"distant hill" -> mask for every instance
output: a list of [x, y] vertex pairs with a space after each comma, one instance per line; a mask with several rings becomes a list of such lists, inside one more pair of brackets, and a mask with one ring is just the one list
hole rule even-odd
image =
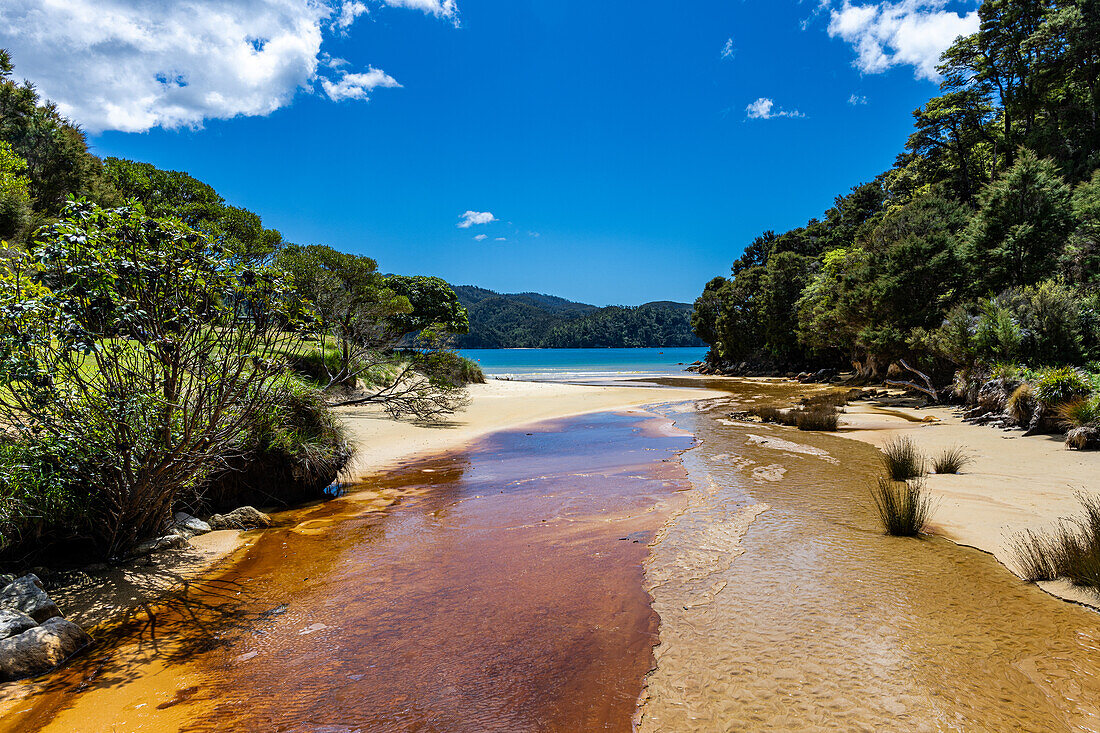
[[460, 348], [610, 348], [703, 346], [702, 342], [693, 334], [690, 323], [692, 305], [667, 301], [654, 302], [635, 307], [619, 306], [599, 307], [539, 293], [502, 294], [479, 287], [466, 285], [452, 288], [469, 314], [470, 332], [457, 340]]

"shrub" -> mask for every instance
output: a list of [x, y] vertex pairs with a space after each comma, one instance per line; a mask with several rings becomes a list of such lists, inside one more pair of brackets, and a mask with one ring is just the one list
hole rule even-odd
[[1084, 509], [1084, 516], [1061, 521], [1056, 529], [1046, 532], [1028, 530], [1013, 539], [1013, 550], [1016, 563], [1024, 578], [1031, 581], [1048, 580], [1064, 577], [1076, 585], [1096, 588], [1100, 588], [1100, 498], [1079, 493], [1078, 498]]
[[473, 383], [485, 383], [485, 377], [481, 368], [478, 364], [451, 351], [440, 350], [418, 355], [417, 359], [418, 369], [424, 373], [432, 382], [451, 388], [456, 388]]
[[895, 536], [918, 536], [932, 514], [933, 505], [923, 480], [918, 478], [905, 481], [897, 481], [881, 476], [870, 490], [880, 519], [887, 534]]
[[9, 553], [14, 550], [26, 552], [42, 547], [55, 538], [71, 538], [85, 534], [84, 523], [88, 515], [89, 493], [82, 488], [81, 477], [87, 474], [87, 458], [77, 441], [15, 440], [9, 438], [0, 441], [0, 552]]
[[839, 415], [837, 409], [830, 407], [795, 411], [795, 424], [799, 430], [808, 431], [837, 431]]
[[1034, 390], [1030, 384], [1025, 383], [1019, 386], [1010, 396], [1007, 402], [1007, 408], [1010, 415], [1018, 424], [1026, 426], [1030, 421], [1038, 404]]
[[267, 409], [252, 415], [248, 426], [230, 455], [226, 456], [226, 469], [213, 474], [201, 486], [191, 502], [193, 506], [212, 510], [231, 509], [245, 504], [282, 505], [320, 498], [350, 461], [353, 453], [344, 428], [327, 405], [320, 391], [292, 378], [278, 388], [275, 399]]
[[1092, 391], [1092, 385], [1085, 375], [1071, 367], [1059, 367], [1042, 370], [1038, 373], [1035, 385], [1035, 395], [1039, 402], [1048, 407], [1055, 407], [1061, 404], [1087, 396]]
[[911, 439], [905, 436], [888, 441], [882, 448], [882, 460], [888, 477], [895, 481], [905, 481], [926, 475], [926, 461], [923, 455], [919, 452]]
[[1056, 410], [1057, 417], [1065, 427], [1070, 428], [1091, 426], [1100, 423], [1100, 395], [1089, 398], [1081, 398], [1062, 403]]
[[945, 449], [939, 454], [932, 459], [933, 470], [938, 474], [958, 474], [962, 468], [972, 462], [971, 457], [960, 447], [957, 446]]
[[757, 417], [763, 422], [768, 423], [780, 423], [783, 413], [779, 408], [769, 406], [765, 407], [757, 407], [752, 409], [751, 413]]

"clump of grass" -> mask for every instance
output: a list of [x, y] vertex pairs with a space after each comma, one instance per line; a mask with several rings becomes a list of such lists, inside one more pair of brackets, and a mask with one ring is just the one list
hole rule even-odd
[[1083, 427], [1100, 424], [1100, 395], [1089, 398], [1081, 398], [1065, 402], [1058, 406], [1056, 413], [1059, 420], [1067, 428]]
[[925, 457], [919, 452], [911, 439], [907, 437], [901, 437], [889, 441], [882, 447], [883, 461], [887, 476], [894, 481], [905, 481], [923, 476], [927, 473]]
[[1007, 402], [1007, 409], [1010, 415], [1017, 424], [1026, 426], [1030, 421], [1038, 404], [1034, 390], [1030, 384], [1024, 383], [1017, 388], [1010, 396]]
[[916, 478], [905, 481], [896, 481], [886, 477], [881, 477], [870, 488], [875, 506], [886, 533], [890, 535], [911, 537], [919, 535], [932, 514], [933, 504], [923, 479]]
[[802, 400], [802, 404], [808, 409], [824, 407], [842, 407], [848, 405], [848, 394], [845, 392], [830, 392], [811, 396]]
[[794, 415], [796, 428], [805, 431], [837, 431], [839, 415], [836, 409], [832, 407], [823, 407], [821, 408], [795, 411]]
[[1025, 579], [1033, 581], [1048, 580], [1065, 577], [1075, 585], [1096, 588], [1100, 588], [1100, 498], [1079, 493], [1078, 498], [1085, 511], [1082, 517], [1062, 520], [1056, 529], [1048, 532], [1026, 530], [1012, 541], [1015, 560]]
[[782, 412], [779, 408], [768, 406], [766, 407], [757, 407], [752, 409], [751, 413], [759, 418], [762, 422], [769, 423], [780, 423], [782, 416]]
[[958, 474], [961, 469], [972, 462], [972, 458], [968, 455], [964, 449], [958, 446], [945, 449], [932, 459], [932, 466], [935, 473], [940, 474]]

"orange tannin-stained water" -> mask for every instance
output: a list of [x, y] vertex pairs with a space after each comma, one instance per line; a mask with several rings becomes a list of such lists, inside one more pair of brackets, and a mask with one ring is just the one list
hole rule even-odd
[[221, 573], [194, 586], [185, 597], [157, 614], [155, 629], [145, 619], [119, 631], [88, 656], [55, 675], [3, 716], [0, 729], [77, 731], [246, 730], [281, 731], [629, 731], [645, 673], [651, 668], [658, 621], [642, 585], [648, 543], [686, 484], [675, 453], [691, 447], [691, 438], [667, 430], [669, 423], [651, 416], [610, 414], [542, 424], [531, 430], [498, 434], [464, 451], [417, 463], [365, 482], [370, 489], [399, 489], [405, 498], [388, 512], [366, 512], [356, 495], [280, 516], [279, 523]]

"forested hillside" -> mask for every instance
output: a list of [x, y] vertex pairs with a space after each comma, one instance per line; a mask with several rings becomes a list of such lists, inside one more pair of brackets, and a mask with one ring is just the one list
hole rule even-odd
[[461, 348], [621, 348], [699, 346], [703, 343], [692, 333], [690, 320], [692, 307], [687, 304], [662, 301], [635, 307], [611, 306], [603, 308], [536, 293], [502, 294], [473, 286], [454, 286], [459, 301], [467, 308], [470, 332], [457, 338]]
[[854, 367], [865, 375], [880, 378], [890, 370], [920, 369], [941, 389], [955, 377], [961, 394], [995, 374], [1035, 381], [1037, 369], [1070, 365], [1086, 380], [1100, 352], [1100, 1], [1094, 0], [988, 0], [980, 6], [980, 30], [957, 40], [941, 57], [942, 91], [913, 113], [914, 129], [890, 170], [840, 196], [823, 216], [787, 233], [765, 232], [746, 246], [727, 276], [711, 279], [694, 305], [694, 331], [712, 346], [709, 359], [720, 370], [748, 361], [749, 369], [786, 371], [819, 366]]

